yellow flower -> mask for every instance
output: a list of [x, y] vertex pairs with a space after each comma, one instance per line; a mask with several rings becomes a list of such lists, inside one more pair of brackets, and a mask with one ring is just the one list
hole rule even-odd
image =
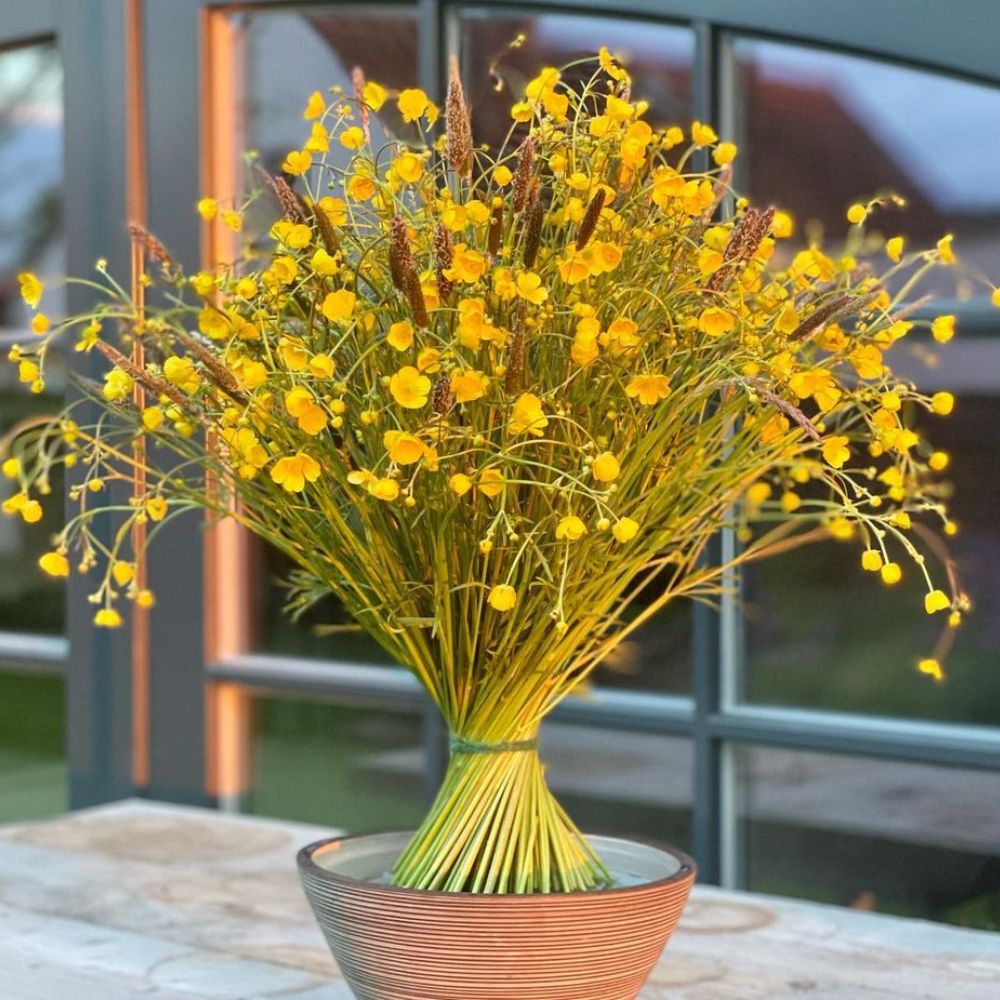
[[696, 147], [708, 146], [718, 141], [718, 136], [712, 127], [698, 121], [694, 121], [691, 128], [692, 141]]
[[397, 106], [405, 122], [415, 122], [424, 114], [431, 102], [423, 90], [416, 88], [402, 90], [398, 98]]
[[431, 380], [412, 366], [405, 366], [391, 376], [389, 387], [391, 394], [398, 404], [408, 409], [419, 409], [426, 405], [431, 389]]
[[54, 577], [68, 577], [70, 572], [70, 564], [65, 554], [57, 551], [51, 551], [42, 555], [38, 560], [38, 564], [43, 571], [48, 575]]
[[471, 402], [484, 396], [488, 387], [488, 378], [478, 371], [472, 370], [454, 372], [451, 377], [451, 390], [454, 395], [456, 402], [461, 403]]
[[720, 166], [731, 164], [736, 157], [739, 148], [733, 142], [721, 142], [713, 152], [713, 159], [716, 164]]
[[822, 411], [826, 412], [836, 405], [842, 394], [832, 373], [826, 369], [819, 368], [795, 373], [789, 380], [790, 386], [799, 399], [814, 398]]
[[289, 337], [280, 337], [278, 344], [278, 353], [287, 368], [291, 371], [303, 371], [308, 367], [309, 355], [302, 342], [299, 338]]
[[945, 264], [952, 264], [956, 262], [956, 257], [952, 248], [953, 234], [948, 234], [937, 241], [937, 249], [941, 262]]
[[598, 455], [594, 460], [591, 466], [591, 472], [594, 478], [601, 482], [612, 482], [620, 476], [620, 463], [614, 454], [608, 450]]
[[281, 240], [285, 245], [293, 249], [301, 249], [307, 246], [312, 238], [312, 233], [310, 227], [299, 222], [298, 224], [290, 224], [282, 230]]
[[855, 203], [848, 208], [846, 215], [848, 221], [854, 225], [859, 225], [865, 222], [868, 214], [867, 209], [863, 205]]
[[152, 432], [157, 430], [163, 424], [165, 417], [162, 408], [158, 406], [150, 406], [142, 411], [142, 423], [145, 429]]
[[503, 490], [505, 481], [503, 476], [499, 469], [491, 468], [486, 470], [481, 474], [478, 487], [479, 491], [484, 495], [491, 498], [498, 496]]
[[872, 572], [877, 572], [881, 570], [883, 565], [883, 558], [880, 552], [874, 549], [867, 549], [862, 554], [861, 563], [864, 570]]
[[882, 353], [877, 346], [869, 344], [860, 346], [851, 352], [848, 359], [861, 379], [873, 379], [880, 378], [885, 371]]
[[168, 381], [188, 394], [194, 393], [200, 385], [201, 379], [193, 361], [189, 357], [169, 356], [163, 364], [163, 374]]
[[463, 243], [456, 243], [453, 249], [452, 266], [444, 271], [445, 277], [452, 281], [470, 283], [478, 281], [484, 274], [486, 267], [486, 258]]
[[310, 137], [306, 142], [303, 148], [307, 151], [318, 153], [326, 153], [329, 149], [329, 132], [321, 123], [315, 122], [312, 127]]
[[313, 483], [319, 478], [321, 471], [319, 464], [310, 456], [302, 452], [298, 452], [293, 455], [280, 458], [270, 471], [270, 478], [288, 493], [302, 492], [307, 482]]
[[348, 128], [341, 133], [339, 138], [342, 146], [350, 150], [355, 150], [360, 148], [365, 142], [365, 135], [363, 129], [357, 126], [353, 126]]
[[629, 75], [626, 70], [618, 65], [614, 60], [615, 59], [606, 47], [602, 46], [599, 50], [599, 63], [603, 71], [613, 79], [620, 82], [629, 80]]
[[390, 502], [398, 498], [400, 491], [399, 485], [395, 480], [388, 478], [374, 478], [368, 482], [367, 488], [369, 493], [378, 499], [385, 501]]
[[523, 393], [517, 399], [514, 404], [508, 425], [508, 431], [514, 435], [529, 433], [534, 436], [541, 436], [542, 432], [548, 425], [548, 420], [543, 410], [540, 398], [532, 393]]
[[386, 89], [379, 84], [373, 81], [369, 81], [365, 83], [362, 93], [362, 97], [364, 101], [372, 110], [377, 111], [381, 108], [388, 96]]
[[241, 232], [243, 225], [243, 217], [238, 211], [228, 210], [222, 213], [222, 221], [228, 228], [234, 232]]
[[890, 260], [897, 264], [900, 261], [904, 247], [904, 238], [901, 236], [895, 236], [886, 241], [886, 253]]
[[625, 543], [633, 539], [639, 531], [639, 523], [630, 517], [623, 517], [616, 522], [612, 528], [612, 534], [619, 543]]
[[197, 210], [200, 216], [206, 221], [210, 221], [215, 218], [218, 213], [218, 204], [215, 198], [209, 197], [204, 197], [197, 202]]
[[574, 541], [579, 539], [588, 532], [585, 523], [578, 517], [574, 515], [569, 515], [561, 518], [555, 529], [555, 537], [560, 540]]
[[162, 521], [165, 517], [168, 511], [168, 504], [165, 498], [161, 496], [154, 496], [149, 498], [145, 501], [144, 508], [149, 517], [156, 522]]
[[321, 308], [323, 315], [330, 321], [340, 321], [350, 317], [356, 306], [356, 297], [355, 293], [346, 289], [339, 289], [326, 295]]
[[135, 602], [140, 608], [147, 609], [155, 606], [155, 596], [152, 590], [148, 589], [141, 589], [135, 596]]
[[516, 279], [516, 287], [518, 296], [536, 305], [540, 304], [546, 300], [549, 292], [541, 285], [541, 277], [533, 272], [521, 272]]
[[945, 677], [943, 669], [939, 661], [933, 658], [923, 658], [918, 661], [918, 671], [932, 677], [934, 681], [939, 683], [944, 681]]
[[12, 457], [5, 460], [0, 467], [4, 476], [8, 478], [15, 479], [20, 475], [21, 469], [21, 464], [19, 458]]
[[36, 335], [44, 335], [50, 328], [50, 321], [48, 316], [43, 313], [38, 313], [32, 319], [30, 325], [32, 332]]
[[330, 378], [333, 374], [335, 370], [335, 362], [333, 358], [323, 352], [312, 357], [308, 363], [308, 368], [311, 373], [319, 378]]
[[935, 451], [929, 456], [928, 463], [929, 467], [935, 471], [943, 471], [949, 465], [950, 457], [947, 452], [941, 451]]
[[849, 439], [841, 434], [829, 437], [823, 444], [822, 451], [825, 460], [833, 467], [839, 469], [849, 460], [851, 454], [848, 445]]
[[132, 392], [134, 384], [132, 377], [119, 369], [114, 368], [105, 375], [105, 384], [102, 391], [105, 398], [113, 402], [121, 402], [129, 396]]
[[425, 448], [424, 443], [415, 435], [397, 430], [389, 430], [383, 434], [383, 445], [387, 450], [392, 461], [400, 465], [407, 465], [415, 463], [424, 456]]
[[643, 405], [653, 405], [670, 395], [669, 378], [661, 374], [649, 373], [635, 376], [626, 387], [626, 395], [631, 398], [638, 398], [639, 403]]
[[351, 177], [347, 185], [347, 192], [351, 198], [361, 201], [369, 200], [375, 194], [376, 186], [374, 180], [369, 177], [356, 174]]
[[736, 324], [735, 318], [731, 312], [720, 307], [712, 306], [702, 311], [698, 319], [698, 329], [709, 336], [718, 337], [732, 330]]
[[472, 488], [473, 483], [470, 477], [461, 473], [456, 473], [449, 478], [448, 482], [448, 486], [451, 491], [460, 496], [468, 492]]
[[948, 595], [936, 588], [925, 595], [925, 609], [928, 614], [933, 614], [938, 611], [949, 609], [951, 606], [951, 600]]
[[898, 563], [890, 562], [882, 566], [880, 573], [882, 581], [887, 585], [893, 585], [899, 582], [902, 577], [902, 570]]
[[638, 324], [633, 320], [627, 317], [618, 317], [610, 323], [606, 331], [600, 334], [598, 338], [600, 344], [610, 349], [611, 353], [616, 356], [620, 356], [634, 352], [641, 344], [641, 338], [638, 334]]
[[235, 462], [238, 475], [245, 480], [253, 479], [259, 470], [263, 468], [269, 460], [269, 455], [252, 429], [242, 427], [238, 428], [228, 428], [222, 431], [221, 437], [230, 450]]
[[414, 336], [413, 326], [407, 321], [400, 321], [391, 324], [386, 338], [388, 343], [397, 351], [404, 351], [410, 348], [413, 342]]
[[428, 347], [423, 349], [418, 353], [417, 360], [417, 369], [422, 372], [434, 373], [440, 370], [441, 366], [439, 362], [441, 353], [438, 349]]
[[294, 258], [282, 255], [274, 258], [271, 263], [270, 270], [281, 284], [286, 285], [291, 283], [296, 277], [298, 273], [298, 265]]
[[500, 187], [506, 187], [511, 181], [513, 177], [512, 171], [505, 165], [502, 164], [494, 168], [492, 175], [493, 181]]
[[339, 265], [334, 257], [332, 257], [325, 249], [321, 248], [315, 252], [310, 261], [310, 265], [316, 274], [322, 277], [327, 277], [336, 274], [339, 270]]
[[510, 113], [513, 120], [522, 123], [530, 121], [533, 115], [532, 105], [527, 102], [517, 102], [511, 106]]
[[112, 608], [101, 608], [96, 613], [92, 622], [98, 627], [111, 628], [118, 628], [123, 624], [121, 616], [118, 611]]
[[407, 152], [397, 158], [393, 165], [396, 176], [405, 182], [410, 183], [414, 183], [419, 180], [423, 172], [423, 164], [421, 158], [413, 153]]
[[282, 164], [282, 170], [289, 175], [296, 176], [306, 173], [310, 168], [312, 161], [312, 157], [310, 152], [305, 150], [292, 150], [286, 156]]
[[501, 584], [492, 587], [489, 592], [488, 597], [488, 603], [495, 610], [499, 612], [506, 612], [512, 609], [516, 603], [517, 599], [517, 594], [515, 590], [512, 586], [505, 584]]
[[317, 202], [317, 206], [322, 210], [332, 225], [336, 227], [344, 224], [347, 220], [347, 208], [346, 204], [342, 199], [331, 196], [325, 196]]
[[252, 277], [244, 277], [237, 282], [235, 288], [235, 292], [238, 297], [246, 299], [252, 299], [259, 289], [256, 282]]
[[935, 414], [942, 415], [948, 415], [953, 411], [955, 399], [951, 392], [941, 391], [934, 394], [931, 401], [932, 409]]
[[304, 120], [310, 120], [322, 117], [326, 109], [326, 102], [322, 93], [318, 89], [309, 96], [303, 115]]
[[991, 304], [997, 308], [1000, 308], [1000, 288], [995, 288], [991, 294]]
[[934, 340], [940, 343], [947, 343], [954, 337], [956, 317], [953, 315], [947, 314], [936, 317], [933, 321], [931, 327], [931, 332]]
[[120, 586], [125, 586], [132, 580], [135, 574], [134, 564], [121, 560], [113, 562], [111, 569], [111, 574], [116, 583]]
[[305, 433], [313, 436], [322, 432], [327, 426], [327, 416], [323, 408], [317, 402], [309, 390], [301, 387], [295, 387], [285, 395], [285, 407], [288, 414], [296, 419], [299, 428]]
[[790, 238], [794, 232], [794, 221], [791, 215], [784, 211], [779, 210], [775, 214], [772, 222], [771, 231], [772, 235], [776, 238]]
[[33, 272], [27, 271], [18, 274], [18, 279], [21, 297], [25, 303], [33, 308], [37, 308], [44, 290], [44, 285], [40, 280]]

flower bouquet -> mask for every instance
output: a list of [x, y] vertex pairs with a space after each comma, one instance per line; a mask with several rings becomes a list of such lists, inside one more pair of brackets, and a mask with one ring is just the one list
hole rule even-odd
[[[950, 236], [924, 249], [869, 234], [865, 220], [894, 199], [884, 195], [848, 209], [844, 250], [831, 257], [817, 245], [784, 251], [793, 223], [784, 212], [749, 206], [729, 185], [736, 148], [705, 124], [651, 128], [624, 67], [604, 49], [595, 59], [539, 73], [512, 108], [508, 139], [495, 151], [476, 146], [459, 78], [454, 68], [438, 137], [438, 109], [420, 89], [393, 94], [355, 72], [355, 93], [310, 96], [302, 147], [286, 154], [279, 177], [254, 168], [260, 186], [239, 204], [204, 198], [197, 208], [209, 224], [241, 229], [248, 205], [270, 194], [274, 223], [254, 236], [242, 258], [187, 276], [156, 238], [136, 228], [132, 236], [150, 264], [127, 291], [101, 266], [91, 312], [55, 323], [36, 313], [32, 338], [11, 353], [23, 381], [39, 392], [52, 341], [75, 330], [80, 350], [101, 352], [110, 364], [102, 385], [82, 381], [82, 395], [61, 417], [9, 436], [4, 472], [18, 484], [3, 510], [35, 521], [56, 463], [72, 467], [72, 512], [41, 569], [92, 577], [97, 626], [119, 626], [122, 605], [155, 602], [140, 565], [159, 524], [196, 509], [235, 519], [295, 563], [293, 611], [331, 592], [391, 655], [416, 675], [440, 709], [450, 733], [451, 758], [437, 801], [391, 868], [391, 886], [453, 894], [571, 894], [612, 885], [614, 874], [549, 791], [535, 746], [540, 724], [623, 641], [673, 600], [715, 601], [744, 564], [831, 537], [858, 544], [861, 567], [895, 584], [906, 565], [926, 580], [926, 610], [957, 626], [965, 604], [952, 573], [931, 568], [915, 545], [932, 523], [951, 531], [938, 475], [948, 461], [913, 428], [917, 415], [949, 413], [951, 394], [928, 395], [892, 374], [886, 359], [896, 341], [923, 327], [942, 343], [954, 334], [954, 316], [920, 319], [913, 295], [929, 269], [954, 265]], [[377, 147], [371, 117], [393, 100], [404, 125]], [[95, 531], [95, 517], [111, 506], [120, 526], [110, 540]], [[134, 489], [130, 503], [112, 505], [107, 487], [122, 479]], [[709, 543], [726, 530], [739, 542], [722, 561]], [[24, 298], [37, 309], [42, 291], [36, 278], [22, 275]], [[939, 676], [939, 653], [919, 665]]]

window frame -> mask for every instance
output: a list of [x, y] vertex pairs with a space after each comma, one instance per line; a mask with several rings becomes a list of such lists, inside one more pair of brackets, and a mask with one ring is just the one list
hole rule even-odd
[[[429, 759], [428, 792], [437, 785], [446, 757], [440, 722], [412, 677], [402, 669], [246, 652], [246, 605], [233, 578], [246, 573], [246, 550], [227, 526], [199, 534], [189, 520], [151, 555], [150, 574], [157, 584], [158, 606], [151, 619], [147, 674], [137, 674], [119, 640], [92, 633], [83, 588], [71, 589], [70, 673], [90, 680], [69, 685], [70, 719], [88, 721], [87, 739], [70, 743], [73, 805], [105, 801], [124, 789], [159, 798], [237, 809], [248, 778], [249, 700], [259, 694], [297, 694], [423, 713]], [[586, 725], [689, 737], [693, 743], [693, 849], [704, 882], [743, 886], [742, 835], [734, 746], [773, 746], [1000, 771], [1000, 728], [755, 705], [736, 701], [743, 647], [736, 603], [726, 597], [719, 614], [700, 606], [694, 608], [692, 692], [689, 697], [605, 690], [560, 704], [552, 718]], [[743, 5], [721, 0], [549, 0], [545, 3], [439, 0], [394, 1], [391, 8], [412, 7], [417, 12], [419, 83], [438, 101], [443, 94], [445, 54], [456, 50], [462, 11], [508, 16], [553, 13], [605, 16], [691, 27], [696, 38], [693, 77], [694, 116], [726, 127], [733, 119], [733, 41], [737, 36], [814, 46], [1000, 86], [993, 40], [1000, 35], [1000, 8], [986, 0], [965, 0], [942, 7], [936, 0], [843, 0], [820, 17], [816, 5], [763, 0]], [[145, 181], [149, 225], [180, 260], [197, 267], [204, 249], [198, 220], [183, 208], [198, 200], [211, 158], [210, 137], [201, 112], [211, 105], [212, 55], [220, 19], [231, 10], [314, 8], [375, 13], [381, 3], [253, 0], [230, 4], [191, 0], [130, 0], [141, 19], [146, 126]], [[125, 88], [120, 7], [110, 0], [51, 0], [33, 6], [33, 12], [51, 10], [75, 66], [72, 83], [67, 63], [67, 120], [84, 99], [111, 89], [124, 122]], [[78, 220], [71, 232], [71, 272], [86, 272], [98, 250], [117, 247], [113, 263], [123, 264], [118, 205], [102, 220]], [[114, 166], [77, 125], [67, 137], [67, 175], [78, 200], [90, 197], [100, 171], [73, 172], [89, 151], [105, 170]], [[101, 49], [112, 66], [110, 82], [88, 77], [81, 65], [94, 30], [78, 42], [66, 29], [84, 20], [73, 8], [101, 12]], [[147, 754], [145, 780], [121, 781], [125, 750]], [[135, 713], [135, 678], [149, 687], [138, 695], [145, 719]], [[122, 151], [127, 140], [115, 130], [106, 148]], [[725, 535], [716, 541], [717, 554], [734, 542]]]

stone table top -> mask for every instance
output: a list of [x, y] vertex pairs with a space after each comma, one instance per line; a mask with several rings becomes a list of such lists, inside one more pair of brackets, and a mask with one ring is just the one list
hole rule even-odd
[[[295, 1000], [350, 1000], [351, 996], [327, 950], [298, 885], [293, 856], [299, 846], [331, 834], [318, 827], [138, 801], [127, 801], [42, 822], [0, 828], [0, 995], [6, 1000], [36, 1000], [54, 997], [70, 1000], [251, 1000], [255, 998], [291, 998]], [[950, 1000], [996, 1000], [1000, 995], [1000, 935], [708, 887], [696, 887], [681, 923], [644, 992], [641, 1000], [750, 1000], [754, 998], [946, 998]]]

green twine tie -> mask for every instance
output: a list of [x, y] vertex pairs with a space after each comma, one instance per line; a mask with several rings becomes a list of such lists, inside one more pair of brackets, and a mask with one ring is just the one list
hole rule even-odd
[[488, 754], [492, 753], [537, 751], [538, 739], [533, 739], [492, 743], [469, 740], [451, 733], [449, 739], [449, 751], [454, 754]]

